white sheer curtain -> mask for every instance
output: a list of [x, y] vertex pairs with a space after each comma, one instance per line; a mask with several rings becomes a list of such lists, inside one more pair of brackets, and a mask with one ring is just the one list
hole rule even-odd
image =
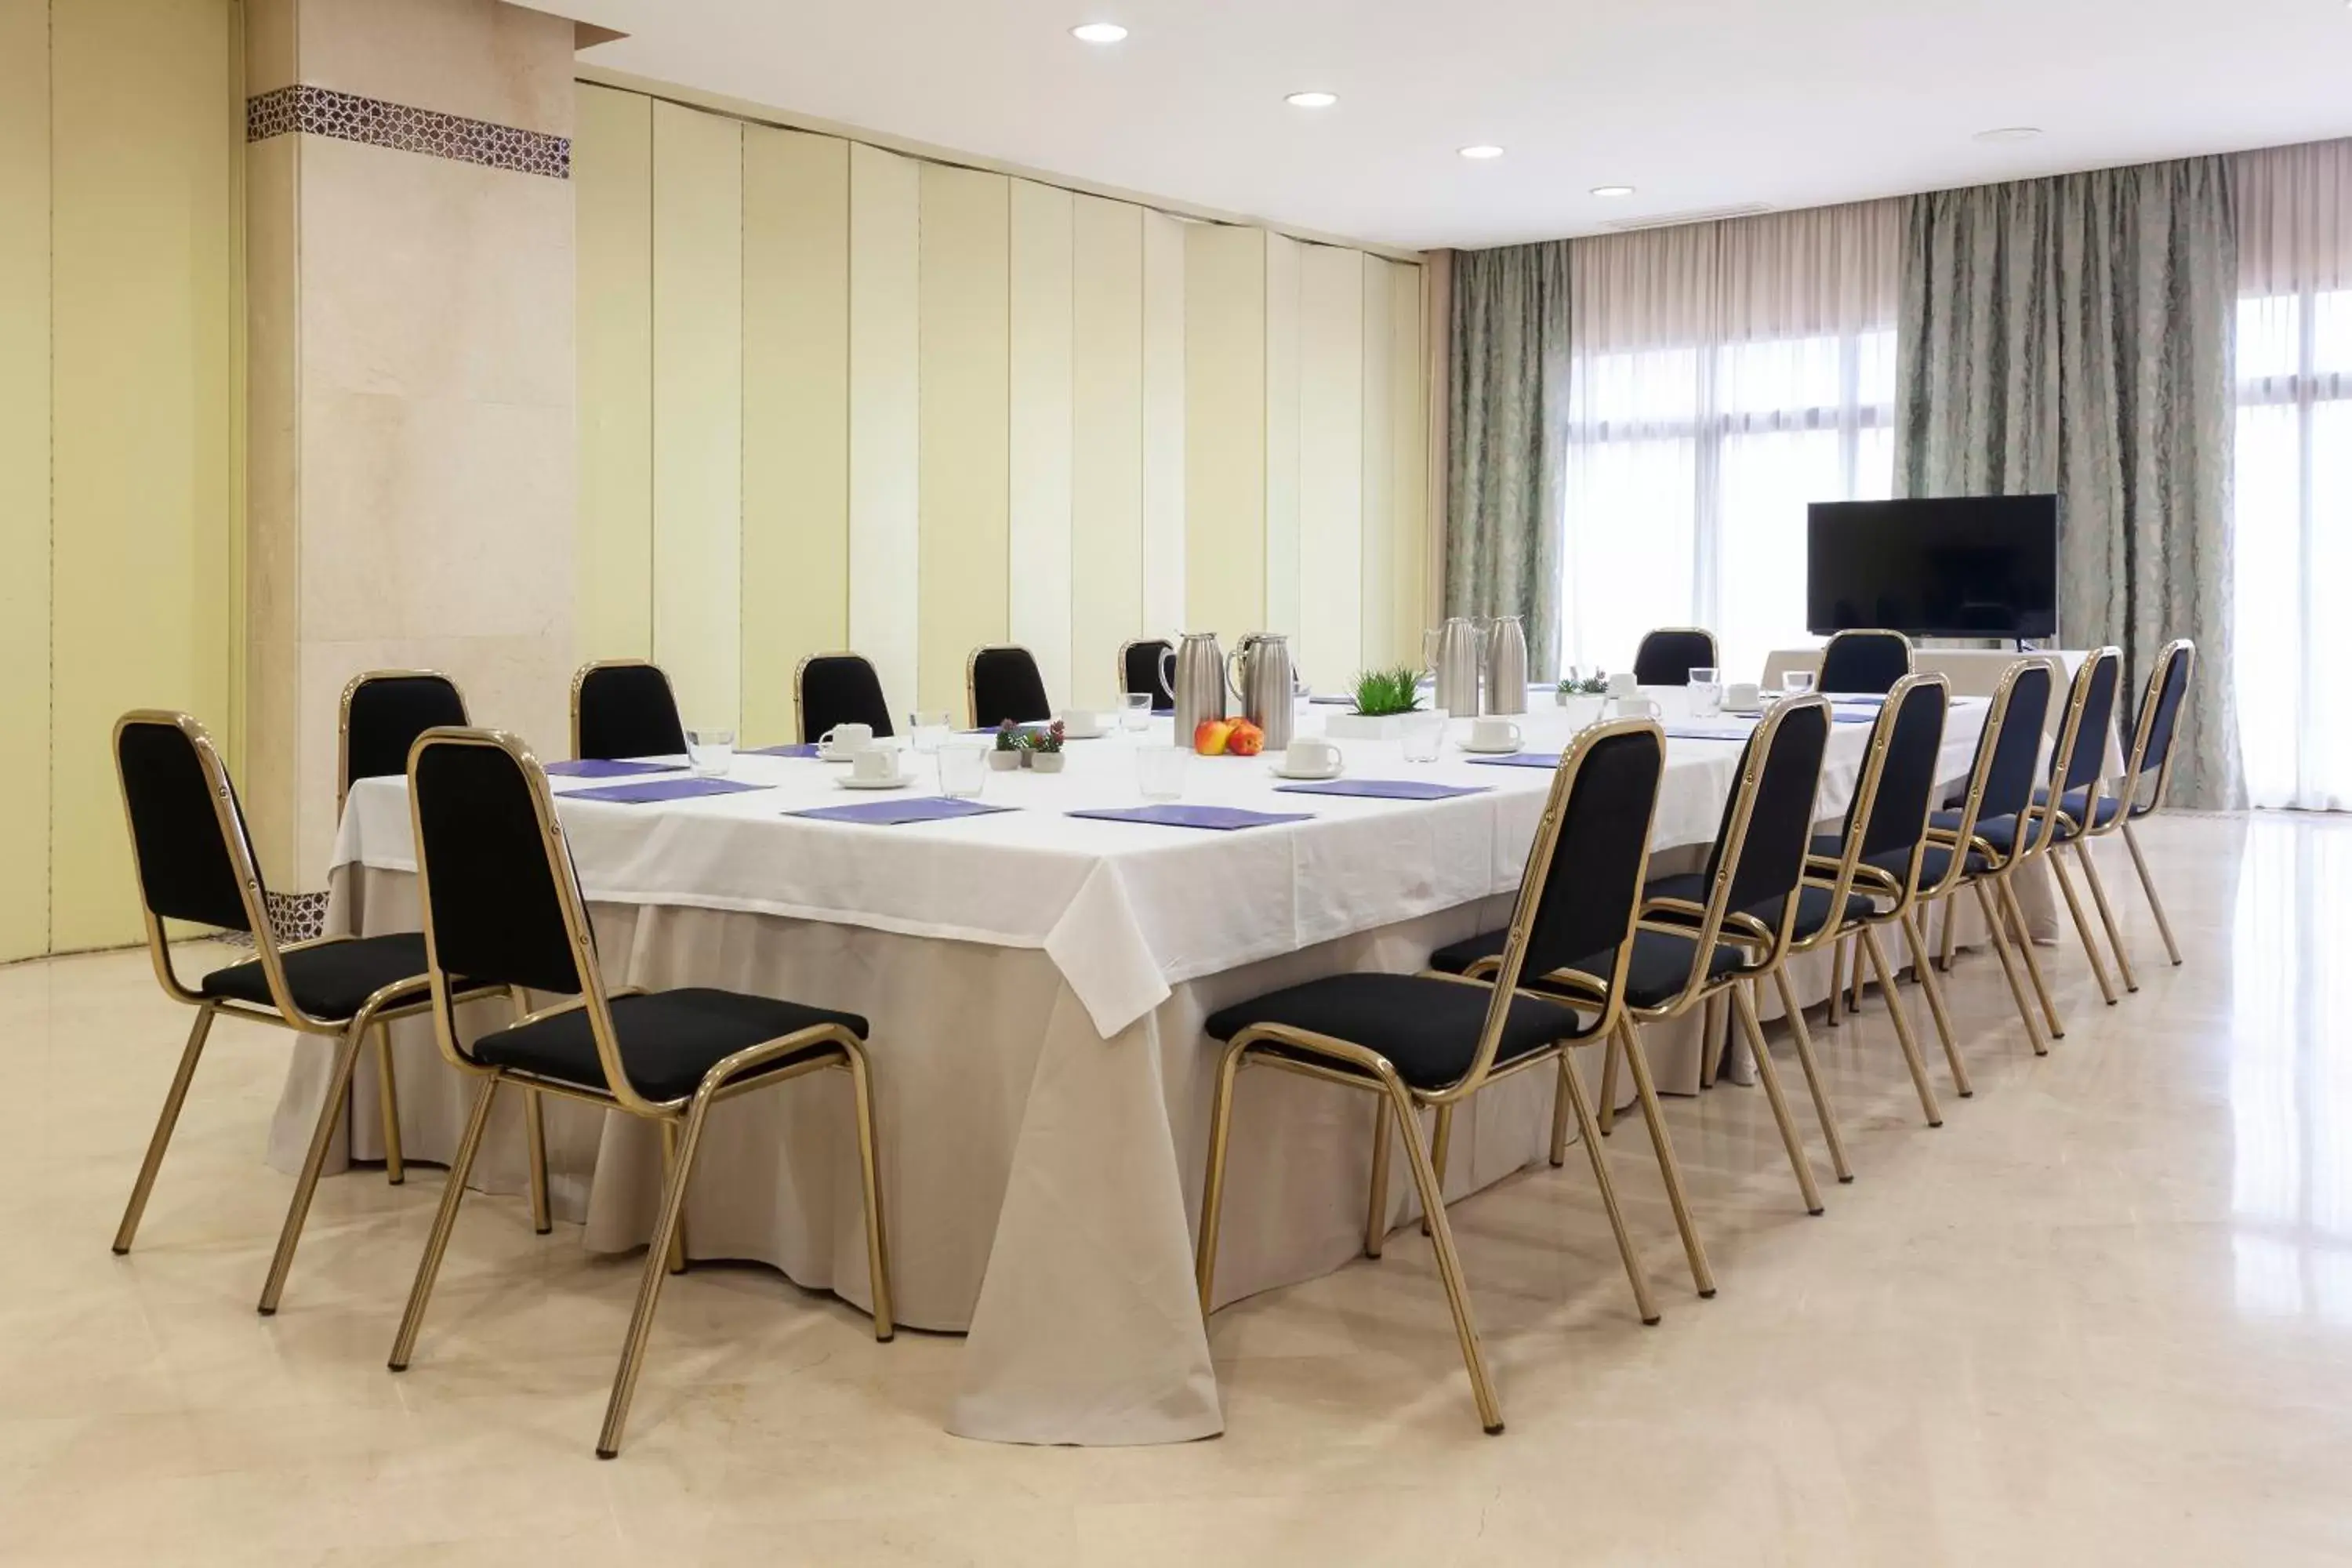
[[1888, 200], [1572, 241], [1572, 325], [1562, 593], [1562, 663], [1581, 668], [1627, 668], [1642, 633], [1656, 626], [1698, 625], [1715, 629], [1733, 679], [1755, 679], [1769, 649], [1804, 640], [1805, 508], [1811, 501], [1883, 497], [1890, 492], [1900, 204]]
[[2235, 681], [2249, 800], [2254, 806], [2352, 809], [2352, 621], [2344, 593], [2352, 580], [2352, 140], [2243, 153], [2236, 162], [2241, 281], [2235, 360], [2238, 381], [2234, 491]]

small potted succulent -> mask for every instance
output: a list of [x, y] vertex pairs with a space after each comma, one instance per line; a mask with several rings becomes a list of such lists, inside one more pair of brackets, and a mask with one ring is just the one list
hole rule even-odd
[[1403, 719], [1423, 710], [1419, 684], [1422, 672], [1410, 665], [1359, 672], [1354, 680], [1352, 710], [1332, 715], [1326, 722], [1326, 734], [1337, 738], [1374, 739], [1390, 738], [1400, 731]]
[[1599, 717], [1608, 691], [1608, 679], [1605, 671], [1597, 668], [1588, 677], [1580, 677], [1575, 667], [1570, 667], [1556, 685], [1555, 700], [1558, 707], [1589, 723]]
[[1035, 772], [1052, 773], [1062, 772], [1065, 761], [1064, 745], [1066, 737], [1064, 721], [1056, 720], [1042, 731], [1032, 731], [1025, 733], [1024, 764]]
[[1013, 720], [1007, 719], [1001, 722], [995, 735], [993, 748], [989, 754], [989, 765], [995, 771], [1013, 771], [1022, 766], [1026, 752], [1024, 734]]

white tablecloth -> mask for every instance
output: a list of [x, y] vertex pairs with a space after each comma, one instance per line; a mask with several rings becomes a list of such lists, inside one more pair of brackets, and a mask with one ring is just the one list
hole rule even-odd
[[[789, 817], [786, 810], [852, 799], [827, 763], [739, 758], [736, 776], [773, 789], [652, 806], [562, 805], [610, 984], [718, 984], [853, 1009], [870, 1016], [899, 1316], [909, 1327], [970, 1331], [951, 1428], [971, 1436], [1021, 1441], [1118, 1443], [1181, 1440], [1223, 1429], [1213, 1371], [1191, 1280], [1192, 1235], [1214, 1055], [1200, 1020], [1225, 1003], [1325, 973], [1420, 967], [1433, 946], [1502, 922], [1551, 773], [1477, 764], [1454, 749], [1436, 765], [1402, 764], [1394, 742], [1344, 742], [1350, 773], [1483, 784], [1487, 793], [1432, 804], [1276, 794], [1265, 760], [1192, 759], [1186, 799], [1315, 814], [1299, 825], [1222, 833], [1066, 818], [1071, 807], [1135, 804], [1133, 739], [1072, 742], [1063, 776], [991, 773], [987, 797], [1015, 813], [901, 828], [853, 827]], [[735, 1100], [714, 1115], [688, 1213], [693, 1256], [753, 1258], [863, 1305], [866, 1288], [845, 1089], [824, 1079]], [[1355, 1254], [1370, 1155], [1368, 1100], [1302, 1079], [1256, 1074], [1240, 1105], [1220, 1301], [1322, 1274]], [[588, 1246], [618, 1250], [645, 1241], [659, 1174], [656, 1140], [631, 1119], [551, 1102], [548, 1119], [557, 1212], [585, 1222]], [[376, 779], [352, 790], [336, 853], [337, 921], [368, 933], [417, 925], [404, 783]], [[1458, 1123], [1449, 1192], [1470, 1192], [1545, 1155], [1549, 1080], [1530, 1074], [1490, 1089]], [[1660, 868], [1694, 860], [1714, 832], [1739, 752], [1736, 742], [1672, 740], [1657, 823]], [[414, 1021], [397, 1036], [404, 1129], [414, 1157], [446, 1160], [462, 1123], [463, 1089]], [[273, 1132], [273, 1161], [294, 1162], [324, 1089], [324, 1050], [298, 1056]], [[1836, 725], [1819, 815], [1833, 818], [1852, 791], [1869, 726]], [[1696, 1089], [1696, 1027], [1649, 1032], [1664, 1088]], [[486, 1150], [477, 1180], [489, 1191], [520, 1190], [521, 1151], [510, 1111]], [[374, 1076], [362, 1057], [350, 1134], [362, 1158], [375, 1152]], [[1983, 708], [1956, 709], [1938, 773], [1964, 774]], [[1530, 750], [1564, 744], [1570, 716], [1541, 708], [1524, 719]], [[1416, 1213], [1402, 1181], [1391, 1195], [1399, 1224]]]

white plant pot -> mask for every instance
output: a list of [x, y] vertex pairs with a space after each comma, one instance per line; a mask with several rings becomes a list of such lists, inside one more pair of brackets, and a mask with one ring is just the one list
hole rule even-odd
[[1023, 752], [1012, 751], [994, 750], [987, 752], [989, 766], [994, 771], [1014, 771], [1022, 765]]
[[1325, 720], [1324, 735], [1336, 740], [1387, 740], [1398, 738], [1402, 732], [1407, 721], [1416, 715], [1368, 716], [1352, 712], [1334, 712]]
[[1026, 752], [1026, 765], [1035, 772], [1045, 773], [1057, 773], [1063, 771], [1066, 754], [1061, 752]]
[[1555, 702], [1570, 722], [1580, 728], [1598, 721], [1602, 717], [1607, 699], [1597, 695], [1564, 694], [1555, 692]]

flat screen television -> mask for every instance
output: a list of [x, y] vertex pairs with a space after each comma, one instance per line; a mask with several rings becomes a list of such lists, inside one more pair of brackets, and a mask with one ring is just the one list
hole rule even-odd
[[1815, 636], [1874, 626], [1916, 637], [2039, 638], [2056, 636], [2060, 498], [2042, 495], [1813, 503], [1809, 509], [1807, 571], [1808, 630]]

